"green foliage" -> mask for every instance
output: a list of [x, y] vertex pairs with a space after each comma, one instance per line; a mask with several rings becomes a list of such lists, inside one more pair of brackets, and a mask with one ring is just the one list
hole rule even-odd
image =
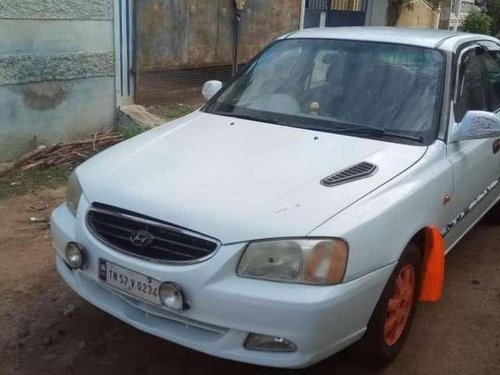
[[170, 121], [184, 116], [192, 112], [201, 105], [201, 103], [191, 104], [183, 104], [167, 103], [169, 104], [158, 105], [148, 108], [148, 110], [157, 116], [165, 120], [166, 121]]
[[434, 9], [438, 9], [442, 6], [449, 6], [451, 1], [449, 0], [427, 0], [427, 1]]
[[142, 128], [137, 125], [132, 126], [122, 127], [119, 130], [120, 134], [122, 135], [124, 139], [129, 139], [134, 137], [140, 134], [146, 130], [147, 129]]
[[388, 0], [387, 11], [387, 26], [396, 26], [398, 20], [400, 16], [403, 6], [411, 7], [413, 5], [412, 4], [411, 0]]
[[491, 17], [492, 21], [492, 27], [491, 32], [493, 36], [500, 36], [500, 0], [488, 0], [487, 5], [487, 14]]
[[[192, 112], [201, 105], [200, 103], [192, 104], [178, 104], [168, 103], [170, 104], [156, 105], [148, 108], [148, 111], [152, 113], [166, 122], [182, 117]], [[148, 129], [143, 128], [138, 125], [132, 125], [128, 126], [124, 126], [119, 129], [119, 131], [124, 138], [127, 139], [134, 137], [139, 134], [140, 134]]]
[[468, 15], [464, 22], [463, 29], [464, 31], [472, 33], [485, 34], [489, 34], [491, 30], [492, 25], [492, 21], [491, 17], [487, 15], [487, 14], [477, 10], [472, 10]]
[[65, 184], [71, 171], [64, 167], [46, 167], [48, 168], [34, 169], [24, 172], [18, 169], [15, 170], [0, 178], [0, 200], [38, 190], [43, 187], [56, 188]]

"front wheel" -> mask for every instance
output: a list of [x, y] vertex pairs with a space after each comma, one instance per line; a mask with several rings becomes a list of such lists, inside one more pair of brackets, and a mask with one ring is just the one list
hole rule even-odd
[[356, 359], [378, 367], [384, 366], [391, 362], [400, 351], [410, 328], [417, 305], [421, 275], [421, 258], [419, 249], [416, 245], [410, 243], [405, 249], [388, 282], [385, 287], [368, 324], [366, 332], [362, 339], [351, 348], [351, 353]]

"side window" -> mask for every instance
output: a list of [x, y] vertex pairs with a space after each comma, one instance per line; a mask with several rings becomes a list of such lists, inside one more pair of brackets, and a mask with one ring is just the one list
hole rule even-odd
[[482, 54], [480, 49], [476, 48], [465, 53], [462, 57], [459, 69], [459, 80], [457, 102], [455, 105], [455, 117], [457, 121], [461, 121], [467, 111], [472, 110], [487, 110], [486, 93], [486, 88], [484, 84], [483, 73], [484, 71]]
[[488, 92], [488, 109], [493, 112], [497, 112], [500, 108], [500, 47], [498, 47], [498, 50], [489, 50], [484, 54], [485, 61], [487, 78], [489, 83]]

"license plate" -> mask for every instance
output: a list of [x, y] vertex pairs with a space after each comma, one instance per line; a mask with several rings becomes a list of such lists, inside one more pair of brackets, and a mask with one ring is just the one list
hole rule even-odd
[[99, 279], [103, 282], [112, 287], [126, 293], [157, 305], [162, 305], [159, 295], [159, 290], [161, 282], [148, 276], [136, 272], [107, 261], [103, 259], [99, 259]]

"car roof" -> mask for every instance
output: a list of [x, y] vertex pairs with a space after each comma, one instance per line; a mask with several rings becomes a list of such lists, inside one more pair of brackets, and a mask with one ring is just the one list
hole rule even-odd
[[390, 27], [327, 27], [306, 29], [288, 34], [284, 38], [336, 39], [366, 41], [393, 43], [444, 49], [453, 51], [459, 44], [475, 40], [490, 40], [499, 42], [495, 38], [484, 35], [450, 31], [446, 30], [430, 29], [404, 28]]

